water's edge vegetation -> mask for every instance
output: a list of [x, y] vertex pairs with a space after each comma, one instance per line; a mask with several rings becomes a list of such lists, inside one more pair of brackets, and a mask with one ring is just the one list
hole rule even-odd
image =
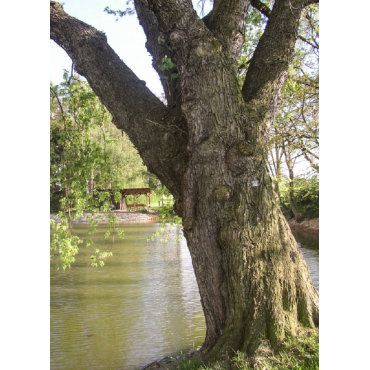
[[152, 370], [156, 369], [179, 370], [289, 370], [293, 369], [304, 370], [319, 370], [319, 329], [309, 329], [300, 327], [296, 337], [287, 337], [283, 343], [279, 351], [274, 352], [267, 341], [265, 339], [253, 356], [248, 356], [244, 352], [237, 351], [233, 357], [225, 356], [222, 359], [212, 363], [204, 363], [197, 358], [197, 351], [192, 350], [187, 354], [180, 354], [171, 358], [167, 357], [161, 360], [153, 362], [139, 369], [142, 370]]

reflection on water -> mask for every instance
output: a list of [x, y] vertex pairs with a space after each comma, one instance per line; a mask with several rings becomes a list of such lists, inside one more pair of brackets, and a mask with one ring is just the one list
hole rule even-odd
[[[81, 246], [77, 261], [70, 270], [62, 271], [51, 270], [50, 335], [51, 369], [129, 369], [136, 368], [149, 362], [177, 352], [201, 345], [205, 335], [205, 325], [200, 299], [189, 252], [185, 241], [164, 243], [146, 241], [147, 237], [157, 230], [158, 224], [124, 225], [125, 240], [116, 240], [112, 246], [109, 241], [104, 239], [105, 225], [100, 226], [92, 237], [94, 244], [88, 248]], [[318, 238], [316, 244], [295, 233], [304, 256], [308, 263], [315, 286], [318, 288]], [[90, 268], [90, 256], [96, 247], [102, 249], [111, 248], [114, 256], [108, 260], [103, 268]], [[89, 226], [85, 225], [74, 225], [76, 233], [84, 237]]]

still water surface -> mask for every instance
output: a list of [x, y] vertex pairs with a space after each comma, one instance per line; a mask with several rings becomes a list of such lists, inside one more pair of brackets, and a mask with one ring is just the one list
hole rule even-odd
[[[105, 225], [99, 226], [96, 233], [92, 236], [94, 243], [92, 247], [81, 247], [77, 260], [71, 269], [62, 272], [51, 268], [50, 335], [50, 366], [52, 370], [61, 369], [133, 369], [152, 361], [202, 344], [205, 334], [205, 324], [196, 282], [189, 253], [184, 239], [180, 242], [147, 242], [146, 238], [159, 228], [157, 224], [124, 225], [125, 240], [116, 240], [112, 247], [111, 242], [104, 239]], [[302, 253], [309, 265], [314, 284], [318, 288], [318, 263], [319, 257], [318, 238], [295, 234], [296, 238], [300, 240]], [[108, 260], [104, 268], [90, 268], [90, 256], [94, 248], [106, 249], [111, 248], [114, 256]], [[86, 236], [89, 225], [75, 225], [76, 234]]]
[[312, 281], [316, 289], [319, 290], [319, 236], [310, 234], [297, 231], [292, 231], [293, 234], [301, 250], [303, 256], [309, 268]]

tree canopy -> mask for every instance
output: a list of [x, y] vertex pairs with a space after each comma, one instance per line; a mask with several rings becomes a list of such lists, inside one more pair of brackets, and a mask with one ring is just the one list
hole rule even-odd
[[[95, 189], [110, 189], [116, 193], [117, 201], [121, 200], [119, 189], [130, 187], [141, 187], [146, 184], [148, 175], [146, 169], [132, 144], [125, 133], [121, 132], [112, 124], [110, 115], [86, 82], [82, 81], [77, 74], [70, 74], [65, 70], [64, 80], [60, 85], [50, 86], [50, 178], [51, 206], [52, 210], [57, 211], [62, 223], [58, 224], [51, 222], [55, 231], [52, 239], [51, 250], [57, 252], [61, 260], [61, 265], [64, 269], [70, 266], [78, 252], [78, 246], [83, 240], [71, 235], [69, 228], [71, 220], [80, 217], [85, 212], [90, 212], [92, 216], [99, 213], [99, 208], [103, 211], [109, 211], [111, 206], [111, 193], [100, 192], [96, 194]], [[106, 237], [114, 230], [118, 220], [108, 214], [110, 227]], [[93, 232], [98, 222], [96, 218], [90, 220]], [[104, 264], [103, 260], [108, 255], [100, 253], [100, 266]], [[92, 240], [86, 239], [85, 244], [90, 245]], [[95, 256], [92, 263], [96, 267]], [[119, 229], [120, 235], [124, 233]]]

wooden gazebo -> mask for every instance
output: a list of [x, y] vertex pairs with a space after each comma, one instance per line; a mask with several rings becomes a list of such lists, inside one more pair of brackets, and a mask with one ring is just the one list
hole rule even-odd
[[[120, 190], [121, 196], [122, 194], [121, 210], [126, 210], [126, 206], [128, 208], [134, 208], [135, 212], [137, 207], [150, 207], [150, 196], [152, 192], [150, 188], [136, 188], [134, 189], [124, 189]], [[146, 204], [140, 204], [138, 203], [138, 199], [140, 195], [146, 195]], [[126, 204], [126, 197], [130, 195], [133, 195], [134, 199], [134, 203], [132, 204]]]

